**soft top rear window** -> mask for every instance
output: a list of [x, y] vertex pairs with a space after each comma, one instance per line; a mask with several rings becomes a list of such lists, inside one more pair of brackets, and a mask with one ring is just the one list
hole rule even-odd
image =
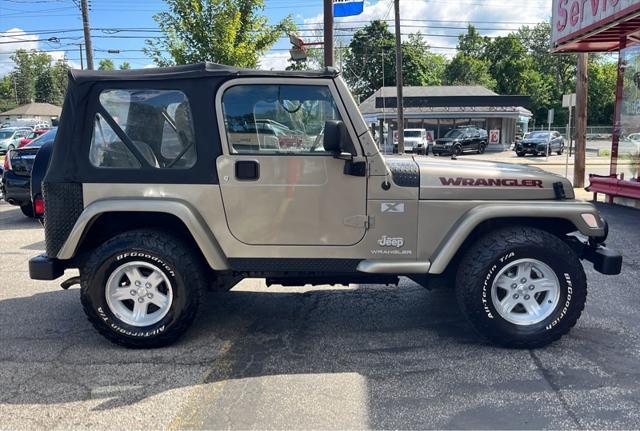
[[136, 169], [145, 166], [164, 169], [171, 168], [180, 168], [184, 169], [192, 167], [196, 161], [195, 134], [189, 102], [185, 94], [177, 90], [137, 89], [108, 89], [100, 93], [98, 111], [95, 118], [90, 153], [90, 161], [95, 167]]

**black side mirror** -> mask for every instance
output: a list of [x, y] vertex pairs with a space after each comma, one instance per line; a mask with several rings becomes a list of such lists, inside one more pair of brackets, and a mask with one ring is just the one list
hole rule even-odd
[[323, 146], [326, 151], [332, 153], [335, 157], [350, 156], [355, 156], [356, 154], [355, 147], [349, 135], [348, 131], [344, 122], [337, 120], [329, 120], [325, 122], [323, 141]]

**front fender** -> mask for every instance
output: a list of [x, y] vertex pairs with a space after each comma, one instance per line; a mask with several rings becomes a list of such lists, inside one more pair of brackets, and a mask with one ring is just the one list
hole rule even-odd
[[96, 201], [87, 206], [83, 211], [56, 257], [63, 260], [70, 259], [75, 255], [83, 235], [99, 215], [111, 212], [153, 212], [170, 214], [179, 218], [190, 232], [211, 268], [218, 270], [224, 270], [229, 269], [228, 262], [214, 236], [198, 212], [185, 202], [179, 200], [162, 198], [162, 200], [145, 198], [146, 199], [107, 199]]
[[[605, 224], [594, 205], [586, 202], [577, 201], [532, 202], [505, 202], [481, 204], [467, 211], [452, 227], [432, 255], [429, 273], [440, 274], [445, 271], [448, 265], [469, 235], [483, 222], [494, 219], [516, 218], [528, 219], [532, 218], [549, 219], [564, 219], [573, 224], [577, 230], [585, 236], [599, 238], [605, 236]], [[581, 214], [594, 214], [599, 226], [595, 229], [587, 225]]]

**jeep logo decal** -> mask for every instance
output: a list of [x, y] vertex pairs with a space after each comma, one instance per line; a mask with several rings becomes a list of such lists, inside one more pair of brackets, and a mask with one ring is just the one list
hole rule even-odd
[[493, 178], [462, 178], [464, 177], [451, 178], [441, 177], [439, 178], [443, 186], [460, 186], [483, 187], [532, 187], [543, 188], [543, 180], [526, 179], [504, 178], [505, 179]]
[[378, 241], [378, 245], [385, 247], [392, 247], [399, 248], [403, 247], [404, 243], [404, 239], [401, 237], [392, 238], [385, 235], [383, 235]]

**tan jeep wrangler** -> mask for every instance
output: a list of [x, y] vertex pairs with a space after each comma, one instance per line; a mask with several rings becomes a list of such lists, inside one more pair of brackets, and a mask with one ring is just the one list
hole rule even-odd
[[51, 280], [61, 277], [67, 268], [79, 268], [79, 280], [68, 280], [63, 287], [80, 281], [82, 305], [94, 327], [109, 340], [130, 347], [163, 346], [177, 339], [193, 321], [204, 293], [209, 289], [228, 289], [245, 277], [266, 278], [267, 284], [287, 285], [369, 283], [395, 284], [402, 275], [426, 287], [455, 286], [461, 309], [480, 334], [499, 345], [530, 348], [545, 345], [567, 333], [580, 316], [586, 300], [587, 282], [580, 259], [590, 260], [602, 274], [619, 274], [622, 257], [603, 246], [608, 227], [593, 205], [575, 200], [570, 182], [541, 170], [514, 165], [408, 156], [384, 157], [379, 151], [344, 82], [332, 68], [319, 72], [271, 72], [235, 69], [210, 63], [162, 69], [108, 72], [73, 71], [49, 167], [44, 180], [46, 253], [29, 261], [32, 279]]

